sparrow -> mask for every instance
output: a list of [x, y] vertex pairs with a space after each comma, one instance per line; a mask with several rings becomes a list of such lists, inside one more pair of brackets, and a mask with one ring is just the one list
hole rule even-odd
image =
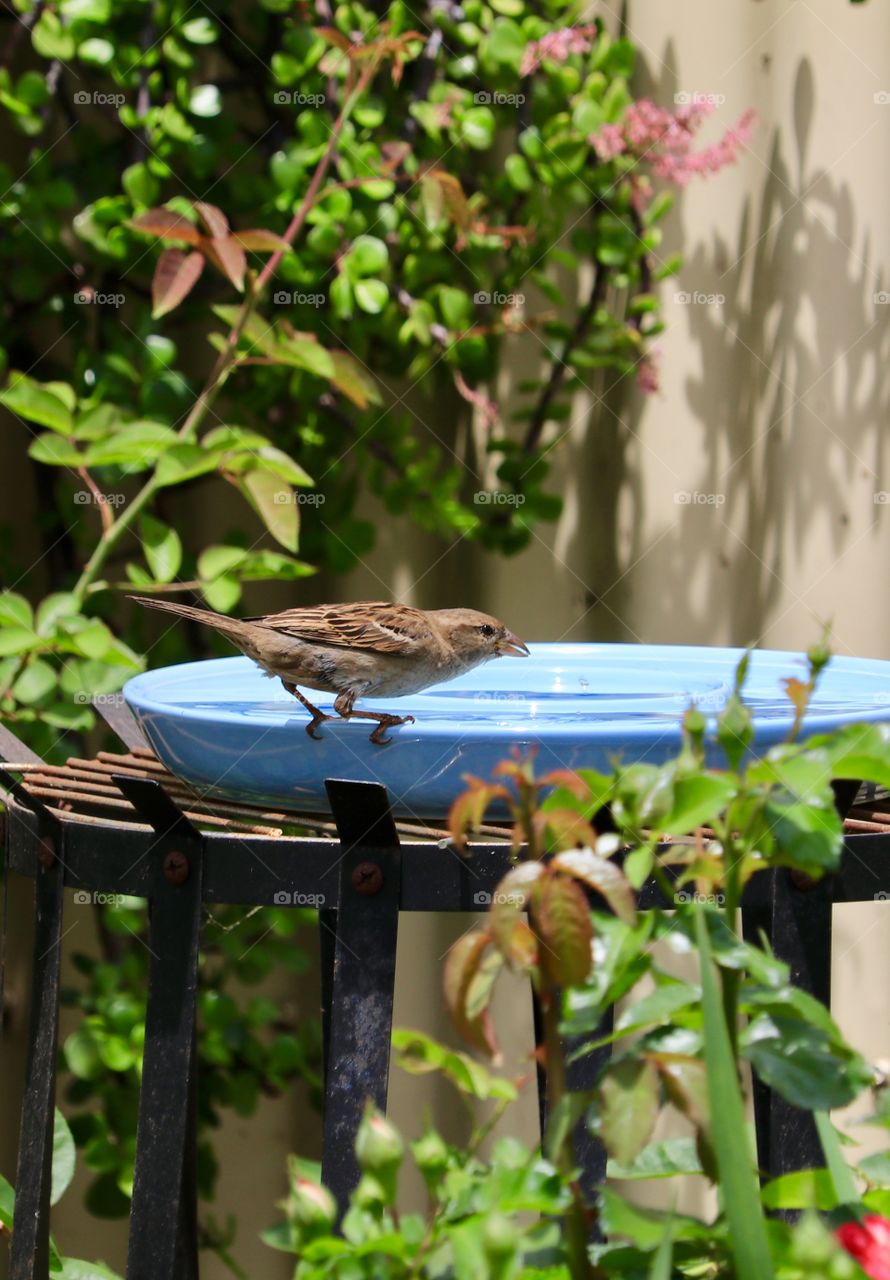
[[337, 694], [333, 709], [341, 719], [357, 717], [378, 721], [369, 741], [380, 746], [391, 740], [384, 735], [389, 727], [414, 722], [414, 717], [353, 709], [357, 699], [363, 696], [403, 696], [456, 677], [495, 656], [529, 656], [527, 646], [495, 618], [475, 610], [460, 608], [426, 611], [399, 603], [369, 602], [321, 605], [239, 620], [190, 605], [131, 595], [138, 603], [210, 626], [228, 638], [269, 675], [280, 678], [285, 689], [302, 703], [312, 717], [305, 730], [314, 739], [318, 725], [335, 718], [313, 705], [296, 686]]

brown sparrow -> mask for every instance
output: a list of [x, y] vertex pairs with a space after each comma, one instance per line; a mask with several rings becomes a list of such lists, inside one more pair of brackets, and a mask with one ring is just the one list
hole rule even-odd
[[354, 710], [354, 703], [360, 696], [402, 696], [455, 677], [490, 659], [504, 655], [528, 656], [528, 647], [495, 618], [474, 610], [462, 608], [427, 611], [397, 603], [362, 602], [291, 609], [280, 613], [241, 620], [183, 604], [132, 595], [138, 603], [212, 626], [273, 677], [279, 677], [286, 689], [313, 714], [306, 733], [316, 738], [315, 727], [334, 717], [319, 710], [298, 690], [297, 685], [337, 694], [333, 709], [342, 718], [359, 717], [379, 721], [369, 740], [378, 745], [390, 740], [383, 735], [388, 727], [414, 721], [414, 717]]

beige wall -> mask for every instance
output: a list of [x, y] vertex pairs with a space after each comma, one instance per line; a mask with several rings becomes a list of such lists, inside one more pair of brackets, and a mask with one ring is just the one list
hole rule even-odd
[[[391, 592], [422, 604], [483, 604], [529, 639], [612, 639], [801, 647], [814, 639], [823, 620], [832, 619], [836, 651], [890, 658], [890, 595], [884, 590], [890, 545], [890, 512], [873, 495], [890, 487], [884, 440], [890, 380], [890, 306], [875, 304], [874, 294], [890, 288], [890, 103], [875, 102], [875, 94], [890, 90], [890, 11], [877, 0], [856, 7], [845, 0], [630, 0], [627, 16], [631, 33], [643, 51], [641, 82], [663, 104], [682, 91], [725, 95], [709, 137], [753, 103], [761, 116], [754, 142], [738, 167], [687, 189], [667, 223], [663, 254], [682, 248], [687, 262], [678, 279], [664, 284], [663, 389], [645, 402], [634, 393], [627, 403], [599, 384], [578, 400], [572, 434], [553, 448], [555, 484], [566, 494], [566, 510], [557, 527], [538, 529], [528, 552], [506, 564], [463, 544], [450, 549], [382, 519], [378, 547], [361, 570], [329, 590], [354, 598]], [[890, 966], [886, 907], [872, 906], [837, 912], [835, 1008], [844, 1026], [871, 1057], [890, 1057], [886, 985], [869, 980]], [[222, 1196], [240, 1214], [244, 1241], [272, 1218], [270, 1185], [287, 1149], [311, 1147], [318, 1137], [297, 1104], [264, 1110], [261, 1144], [241, 1122], [228, 1128]], [[451, 936], [468, 922], [405, 918], [400, 942], [398, 1023], [437, 1028], [437, 963]], [[393, 1110], [400, 1122], [418, 1126], [420, 1088], [395, 1078]], [[253, 1277], [284, 1277], [288, 1268], [264, 1250], [238, 1252]], [[504, 995], [503, 1009], [518, 1012], [517, 1036], [528, 1035], [528, 1005], [516, 991]], [[74, 1247], [78, 1214], [73, 1198], [59, 1215], [62, 1238]], [[723, 506], [675, 504], [675, 492], [724, 494]], [[724, 295], [724, 305], [678, 305], [678, 292]], [[89, 1251], [96, 1229], [80, 1220], [80, 1247]], [[528, 337], [522, 363], [538, 358], [537, 338]], [[533, 1133], [533, 1110], [527, 1107], [521, 1123], [526, 1135]]]

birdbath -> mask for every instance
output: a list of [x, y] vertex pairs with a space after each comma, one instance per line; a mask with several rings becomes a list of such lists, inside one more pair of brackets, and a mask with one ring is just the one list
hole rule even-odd
[[[675, 754], [681, 742], [683, 713], [694, 703], [707, 718], [710, 764], [721, 762], [713, 736], [715, 720], [732, 689], [743, 649], [677, 646], [541, 643], [530, 645], [531, 656], [521, 662], [492, 661], [450, 681], [384, 704], [367, 698], [361, 705], [415, 717], [414, 723], [392, 728], [387, 746], [369, 743], [366, 722], [327, 721], [313, 741], [303, 731], [308, 717], [287, 692], [245, 657], [183, 664], [139, 675], [126, 684], [125, 696], [156, 753], [169, 769], [206, 794], [309, 812], [327, 811], [324, 779], [340, 777], [386, 785], [395, 815], [441, 819], [464, 786], [465, 773], [486, 777], [511, 748], [536, 749], [539, 770], [589, 768], [609, 770], [614, 761], [661, 763]], [[824, 732], [849, 722], [890, 720], [890, 662], [835, 656], [823, 674], [804, 721], [804, 733]], [[808, 678], [805, 658], [799, 653], [762, 650], [752, 652], [743, 696], [753, 712], [755, 756], [783, 739], [792, 727], [795, 712], [782, 683], [788, 677]], [[316, 697], [321, 710], [330, 710], [331, 696]]]

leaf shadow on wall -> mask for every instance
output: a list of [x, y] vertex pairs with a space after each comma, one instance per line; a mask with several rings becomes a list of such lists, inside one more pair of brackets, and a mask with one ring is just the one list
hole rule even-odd
[[[654, 549], [646, 569], [664, 638], [694, 638], [708, 642], [770, 641], [770, 629], [791, 610], [808, 612], [815, 638], [819, 618], [807, 594], [838, 572], [847, 556], [868, 557], [872, 544], [863, 536], [861, 513], [852, 528], [849, 505], [867, 495], [866, 527], [872, 528], [883, 509], [872, 500], [888, 479], [884, 466], [883, 426], [890, 398], [890, 311], [879, 300], [888, 282], [874, 265], [868, 236], [859, 250], [854, 193], [827, 170], [809, 164], [817, 91], [811, 64], [805, 57], [798, 65], [793, 88], [794, 136], [774, 129], [762, 193], [745, 201], [734, 240], [722, 235], [685, 251], [684, 290], [725, 296], [723, 305], [686, 305], [684, 320], [700, 353], [699, 370], [685, 381], [686, 399], [701, 432], [694, 457], [677, 461], [686, 492], [724, 495], [723, 505], [677, 505], [666, 515], [673, 528]], [[806, 542], [819, 537], [825, 553], [809, 580], [799, 572]], [[682, 584], [700, 584], [695, 602]]]

